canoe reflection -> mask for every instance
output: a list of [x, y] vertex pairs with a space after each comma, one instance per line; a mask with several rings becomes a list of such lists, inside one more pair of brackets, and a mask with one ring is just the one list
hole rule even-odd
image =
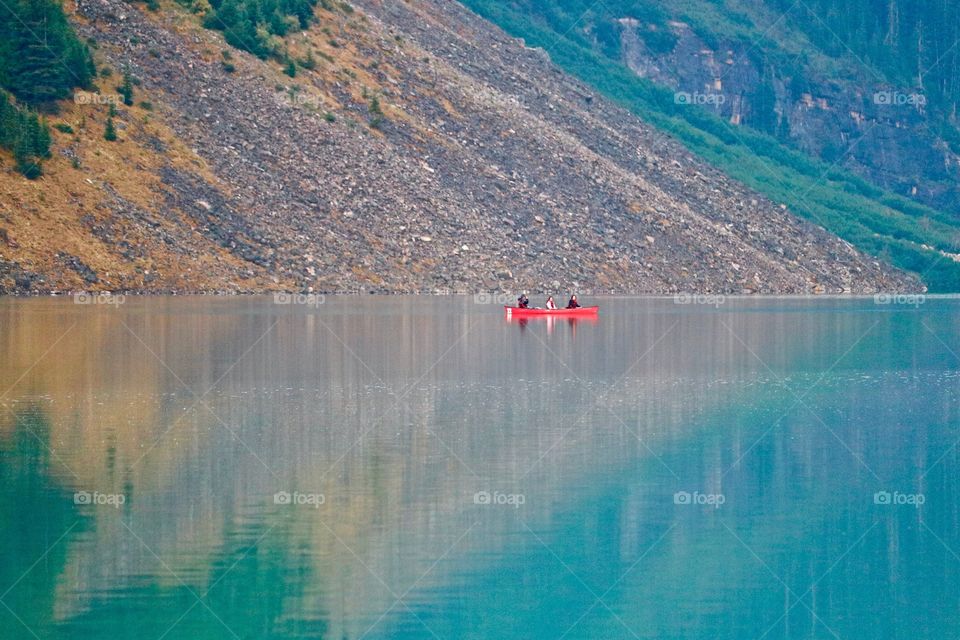
[[536, 316], [521, 318], [514, 318], [510, 316], [505, 316], [506, 323], [517, 325], [523, 331], [530, 322], [546, 325], [548, 335], [552, 334], [558, 324], [564, 324], [569, 325], [572, 335], [576, 335], [577, 325], [584, 324], [594, 326], [598, 324], [599, 320], [597, 316], [591, 316], [579, 318], [574, 317], [562, 318], [547, 316]]

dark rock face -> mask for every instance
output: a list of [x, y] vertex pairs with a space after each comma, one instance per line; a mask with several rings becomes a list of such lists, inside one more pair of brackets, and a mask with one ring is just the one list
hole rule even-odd
[[88, 266], [78, 257], [67, 254], [59, 254], [57, 257], [63, 266], [72, 270], [78, 274], [86, 284], [96, 284], [99, 280], [95, 271]]
[[0, 295], [5, 295], [29, 292], [35, 288], [38, 284], [42, 285], [43, 281], [43, 277], [39, 274], [25, 269], [19, 264], [15, 262], [5, 260], [0, 256]]
[[802, 78], [796, 70], [770, 68], [754, 46], [740, 42], [723, 42], [709, 46], [684, 23], [672, 22], [669, 26], [677, 41], [670, 51], [653, 51], [645, 44], [644, 33], [650, 26], [633, 19], [621, 19], [622, 60], [639, 75], [682, 92], [732, 122], [747, 125], [778, 136], [806, 152], [846, 168], [881, 187], [939, 209], [952, 211], [960, 218], [960, 157], [950, 149], [926, 114], [924, 97], [910, 88], [885, 86], [870, 77], [833, 81], [804, 69]]
[[119, 67], [129, 65], [148, 90], [162, 97], [169, 125], [195, 149], [227, 189], [170, 169], [162, 175], [171, 207], [189, 214], [199, 233], [245, 260], [254, 273], [278, 274], [302, 288], [319, 291], [582, 290], [661, 293], [684, 292], [771, 293], [856, 292], [920, 289], [919, 282], [883, 265], [698, 161], [671, 141], [555, 69], [542, 51], [529, 49], [455, 3], [437, 0], [401, 3], [364, 0], [355, 4], [365, 15], [366, 37], [353, 43], [358, 55], [377, 63], [366, 68], [378, 84], [387, 119], [377, 131], [366, 125], [367, 105], [353, 100], [343, 86], [303, 73], [296, 80], [340, 103], [335, 123], [277, 91], [269, 64], [235, 51], [236, 73], [228, 73], [204, 51], [223, 49], [219, 34], [207, 31], [183, 34], [169, 15], [144, 14], [121, 0], [78, 0], [84, 35], [94, 36]]

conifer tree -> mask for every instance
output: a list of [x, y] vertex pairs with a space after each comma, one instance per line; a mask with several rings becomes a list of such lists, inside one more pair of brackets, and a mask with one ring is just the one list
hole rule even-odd
[[8, 4], [0, 4], [0, 86], [9, 90], [20, 100], [32, 106], [46, 105], [69, 96], [72, 88], [89, 86], [95, 71], [89, 50], [78, 38], [68, 22], [61, 6], [56, 0], [14, 0]]
[[106, 123], [104, 134], [104, 139], [111, 142], [117, 140], [117, 136], [112, 117], [108, 117]]
[[41, 175], [41, 159], [50, 157], [51, 138], [49, 128], [36, 113], [20, 107], [13, 103], [10, 94], [0, 90], [0, 146], [13, 152], [17, 169], [28, 178], [35, 178]]
[[134, 91], [132, 77], [128, 69], [124, 72], [122, 84], [116, 88], [118, 92], [122, 97], [123, 103], [127, 106], [132, 106], [134, 103], [133, 95]]

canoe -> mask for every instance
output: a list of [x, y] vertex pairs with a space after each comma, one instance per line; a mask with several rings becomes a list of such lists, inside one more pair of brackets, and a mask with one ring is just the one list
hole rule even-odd
[[520, 318], [525, 317], [588, 317], [598, 315], [599, 306], [586, 307], [582, 307], [574, 309], [568, 309], [564, 308], [551, 310], [547, 309], [530, 308], [524, 309], [516, 307], [505, 306], [504, 309], [506, 317]]

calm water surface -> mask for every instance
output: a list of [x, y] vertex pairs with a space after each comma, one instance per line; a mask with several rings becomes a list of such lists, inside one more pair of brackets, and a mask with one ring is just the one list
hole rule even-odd
[[78, 305], [67, 299], [0, 300], [0, 637], [14, 639], [398, 638], [473, 639], [724, 638], [957, 638], [960, 631], [960, 300], [930, 299], [920, 306], [876, 305], [872, 299], [730, 300], [719, 306], [673, 304], [672, 300], [602, 299], [599, 323], [506, 323], [499, 307], [461, 298], [370, 298], [329, 298], [322, 306], [276, 305], [269, 299], [129, 299], [122, 305]]

